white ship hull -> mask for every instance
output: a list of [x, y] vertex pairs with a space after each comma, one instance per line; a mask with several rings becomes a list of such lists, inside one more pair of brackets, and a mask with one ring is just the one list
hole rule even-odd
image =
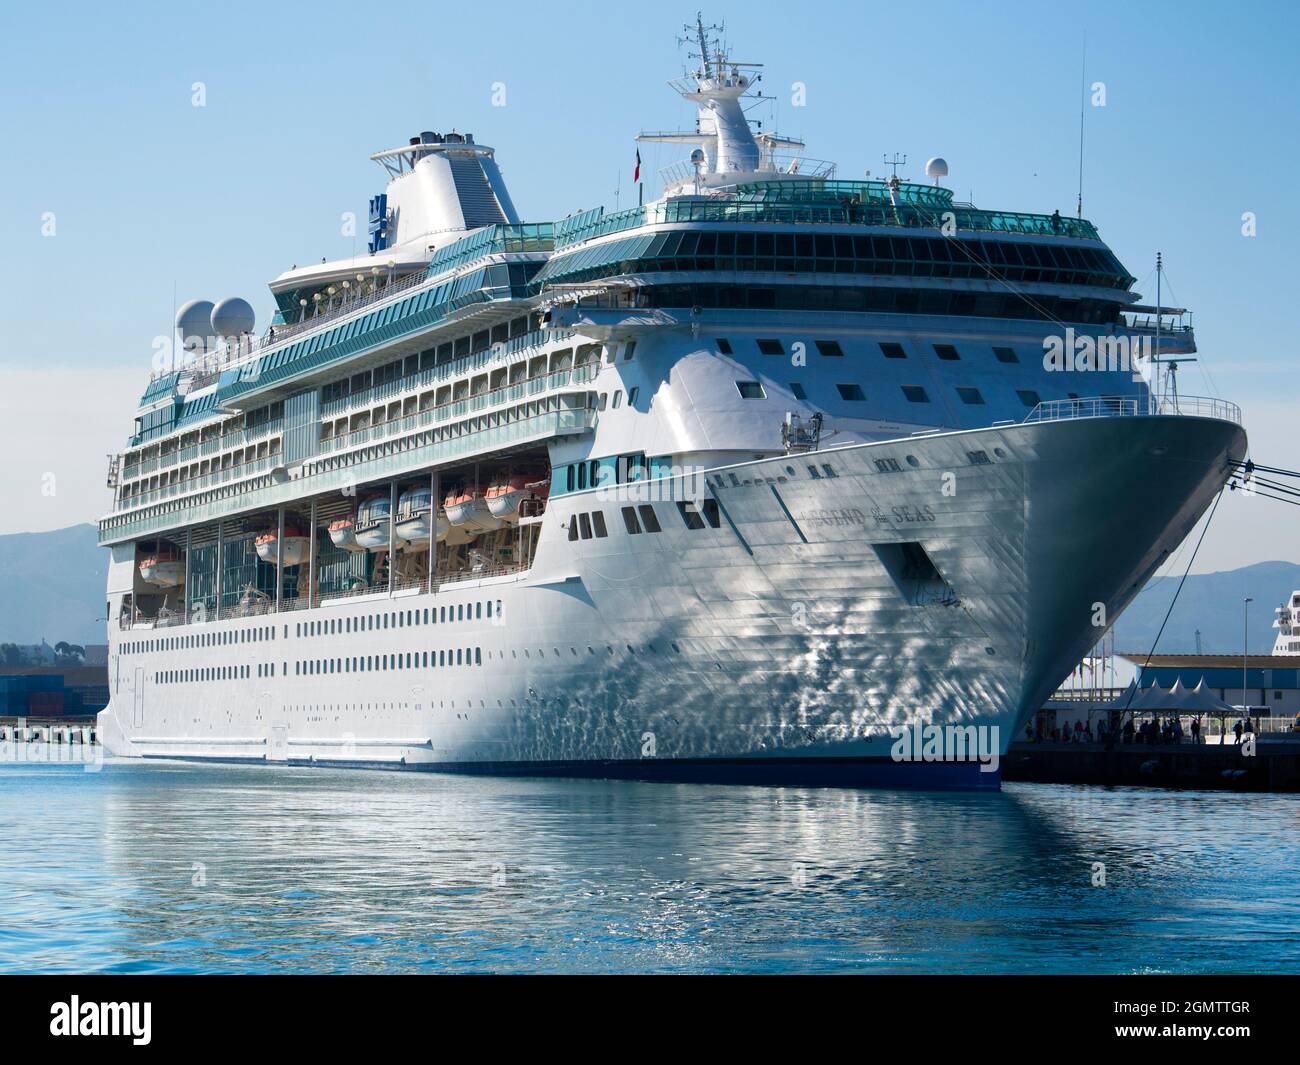
[[[826, 450], [717, 469], [705, 478], [721, 509], [718, 528], [688, 529], [671, 501], [654, 503], [663, 532], [627, 535], [617, 501], [590, 490], [552, 499], [544, 522], [565, 526], [577, 512], [604, 510], [610, 536], [571, 542], [561, 533], [544, 538], [531, 570], [512, 576], [333, 602], [315, 609], [205, 626], [213, 635], [253, 626], [264, 630], [255, 642], [236, 635], [202, 649], [138, 648], [142, 641], [169, 639], [168, 630], [112, 632], [111, 703], [99, 716], [100, 733], [111, 755], [457, 770], [768, 781], [996, 786], [997, 776], [971, 764], [900, 763], [891, 759], [891, 727], [919, 722], [994, 727], [1000, 753], [1097, 637], [1097, 603], [1113, 619], [1191, 529], [1244, 451], [1245, 434], [1230, 422], [1190, 417], [1130, 417], [1022, 424]], [[949, 591], [910, 578], [896, 564], [903, 543], [921, 544]], [[225, 680], [192, 680], [196, 670], [217, 670]], [[882, 474], [877, 458], [895, 458], [901, 469]]]

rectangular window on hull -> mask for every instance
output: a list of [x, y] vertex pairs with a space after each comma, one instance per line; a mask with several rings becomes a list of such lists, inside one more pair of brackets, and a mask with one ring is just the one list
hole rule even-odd
[[678, 501], [676, 506], [687, 528], [691, 530], [700, 530], [706, 526], [700, 513], [696, 511], [691, 503], [684, 501]]
[[862, 389], [858, 384], [837, 384], [837, 389], [841, 398], [846, 401], [855, 402], [862, 402], [866, 398]]
[[760, 354], [765, 355], [785, 355], [785, 350], [782, 341], [778, 339], [765, 339], [759, 338], [756, 342]]
[[883, 357], [891, 359], [905, 359], [907, 356], [902, 344], [892, 342], [881, 342], [880, 346]]
[[630, 506], [621, 508], [621, 512], [625, 525], [626, 531], [630, 534], [634, 535], [642, 532], [641, 528], [636, 515], [635, 509]]

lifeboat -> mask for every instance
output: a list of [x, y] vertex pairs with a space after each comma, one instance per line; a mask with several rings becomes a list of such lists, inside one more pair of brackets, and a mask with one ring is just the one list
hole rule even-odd
[[480, 487], [476, 485], [468, 485], [452, 491], [444, 499], [444, 507], [446, 518], [450, 525], [466, 532], [479, 533], [493, 531], [502, 527], [503, 522], [492, 515]]
[[277, 530], [270, 530], [256, 537], [255, 546], [258, 557], [264, 562], [285, 567], [292, 567], [300, 565], [308, 559], [310, 548], [310, 539], [299, 526], [286, 523], [282, 551], [278, 542]]
[[390, 524], [391, 502], [389, 495], [376, 495], [364, 500], [360, 503], [354, 528], [356, 542], [362, 549], [373, 552], [387, 550], [390, 545]]
[[361, 552], [367, 550], [356, 542], [356, 520], [352, 515], [332, 521], [328, 527], [328, 531], [332, 542], [335, 546], [348, 551]]
[[487, 490], [484, 496], [489, 512], [492, 516], [506, 522], [517, 522], [521, 515], [521, 508], [528, 509], [525, 505], [528, 500], [545, 500], [547, 485], [545, 481], [529, 482], [527, 474], [512, 474], [497, 479]]
[[161, 550], [149, 554], [140, 561], [138, 568], [142, 581], [161, 587], [176, 587], [185, 583], [185, 562], [175, 551]]
[[[399, 498], [397, 517], [397, 534], [402, 540], [419, 547], [428, 547], [431, 531], [432, 489], [426, 485], [404, 491]], [[445, 536], [446, 527], [445, 519], [438, 517], [439, 539]]]

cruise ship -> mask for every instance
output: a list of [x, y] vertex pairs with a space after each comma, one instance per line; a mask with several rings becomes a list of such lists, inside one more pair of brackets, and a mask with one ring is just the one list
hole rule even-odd
[[905, 726], [983, 730], [999, 754], [1197, 523], [1247, 449], [1236, 406], [1160, 387], [1163, 362], [1196, 348], [1184, 311], [1143, 303], [1132, 276], [1084, 218], [977, 208], [941, 184], [948, 165], [932, 158], [923, 180], [843, 178], [795, 139], [760, 130], [746, 115], [762, 70], [736, 62], [700, 27], [685, 77], [668, 84], [698, 111], [695, 129], [641, 133], [640, 142], [682, 144], [686, 159], [662, 172], [662, 195], [624, 210], [586, 210], [549, 223], [520, 221], [492, 149], [465, 132], [422, 132], [371, 157], [384, 171], [384, 190], [370, 200], [367, 251], [352, 258], [296, 266], [269, 282], [277, 312], [261, 332], [246, 300], [192, 301], [179, 310], [176, 352], [150, 376], [126, 448], [110, 458], [111, 510], [98, 524], [111, 556], [107, 587], [111, 698], [98, 727], [112, 756], [720, 782], [997, 788], [988, 759], [901, 757], [895, 741]]

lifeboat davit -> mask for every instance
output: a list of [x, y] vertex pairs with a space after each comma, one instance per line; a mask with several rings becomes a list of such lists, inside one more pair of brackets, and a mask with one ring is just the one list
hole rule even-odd
[[278, 542], [278, 534], [276, 530], [271, 530], [256, 537], [255, 546], [258, 557], [264, 562], [274, 565], [289, 567], [298, 566], [308, 559], [310, 548], [310, 539], [298, 526], [286, 524], [282, 550]]
[[362, 549], [373, 552], [387, 550], [390, 545], [390, 530], [391, 500], [388, 495], [376, 495], [364, 500], [360, 503], [354, 528], [356, 542]]
[[162, 587], [176, 587], [184, 584], [185, 576], [185, 562], [173, 551], [157, 551], [140, 560], [139, 567], [140, 578], [147, 583]]
[[348, 551], [361, 552], [367, 550], [356, 541], [356, 519], [351, 515], [332, 521], [328, 527], [328, 531], [332, 542], [335, 546]]
[[467, 532], [479, 533], [493, 531], [502, 527], [503, 522], [492, 515], [480, 487], [476, 485], [469, 485], [452, 491], [445, 497], [444, 506], [446, 518], [450, 525]]
[[505, 522], [517, 522], [521, 515], [521, 508], [526, 509], [525, 502], [531, 500], [542, 500], [546, 498], [547, 485], [545, 481], [530, 482], [526, 474], [511, 474], [495, 481], [487, 490], [484, 497], [489, 511], [491, 515]]

